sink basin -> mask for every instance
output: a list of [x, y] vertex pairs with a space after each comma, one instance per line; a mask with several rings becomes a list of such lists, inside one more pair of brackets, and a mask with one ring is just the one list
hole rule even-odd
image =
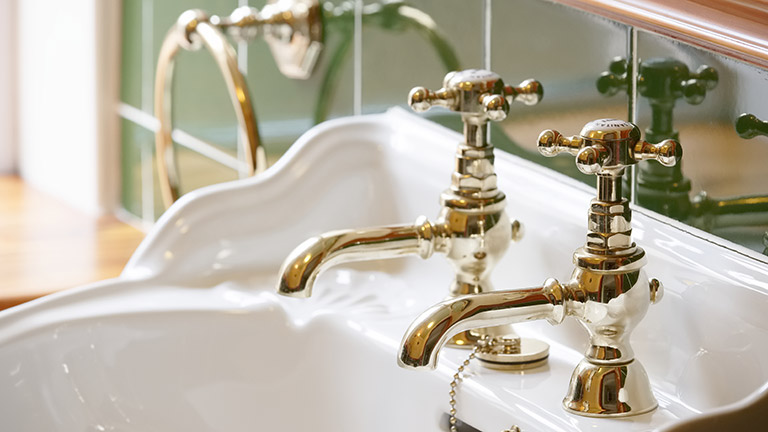
[[[366, 423], [374, 419], [381, 429], [398, 430], [404, 417], [380, 415], [393, 410], [410, 419], [409, 425], [426, 431], [440, 412], [442, 398], [429, 405], [422, 403], [441, 390], [425, 376], [415, 376], [397, 367], [389, 354], [395, 346], [381, 339], [361, 335], [362, 327], [327, 310], [306, 323], [300, 322], [313, 314], [297, 316], [273, 294], [265, 291], [256, 294], [248, 287], [232, 283], [186, 293], [174, 288], [127, 283], [109, 298], [81, 299], [77, 315], [31, 331], [16, 340], [5, 343], [1, 357], [3, 403], [0, 412], [14, 426], [6, 430], [139, 431], [207, 431], [286, 430], [366, 430]], [[168, 300], [159, 297], [184, 297], [177, 308], [152, 308]], [[371, 309], [375, 295], [358, 299], [358, 307]], [[109, 302], [120, 301], [120, 312], [110, 310]], [[407, 397], [396, 396], [415, 382]], [[88, 313], [105, 307], [108, 313]]]
[[[335, 267], [319, 276], [310, 300], [284, 298], [273, 293], [279, 266], [290, 250], [304, 239], [332, 229], [412, 222], [419, 215], [436, 216], [439, 193], [448, 186], [458, 134], [395, 108], [384, 114], [335, 120], [312, 129], [265, 175], [189, 192], [164, 215], [118, 278], [52, 295], [0, 313], [0, 417], [9, 431], [237, 431], [244, 430], [404, 431], [444, 430], [450, 378], [469, 352], [445, 348], [435, 372], [407, 371], [397, 367], [396, 354], [404, 331], [418, 314], [446, 296], [452, 270], [443, 258], [408, 258]], [[665, 283], [665, 295], [633, 333], [633, 347], [648, 373], [660, 408], [650, 414], [620, 419], [598, 419], [570, 415], [560, 407], [571, 373], [586, 346], [587, 336], [576, 321], [568, 319], [559, 327], [538, 321], [515, 326], [521, 335], [542, 338], [552, 346], [547, 366], [522, 373], [491, 371], [472, 362], [458, 395], [458, 418], [478, 430], [496, 432], [517, 424], [524, 431], [616, 431], [681, 430], [703, 419], [727, 419], [768, 405], [768, 264], [762, 256], [650, 212], [635, 211], [633, 235], [648, 254], [647, 273]], [[493, 277], [499, 289], [538, 285], [550, 276], [566, 281], [571, 271], [571, 253], [584, 242], [589, 187], [506, 153], [496, 155], [500, 187], [509, 196], [509, 214], [525, 223], [525, 239], [512, 245]]]

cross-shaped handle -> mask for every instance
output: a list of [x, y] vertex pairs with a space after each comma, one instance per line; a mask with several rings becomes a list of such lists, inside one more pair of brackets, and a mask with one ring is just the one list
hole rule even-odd
[[[670, 103], [681, 98], [694, 105], [701, 103], [705, 98], [707, 91], [712, 90], [716, 87], [719, 77], [717, 72], [714, 68], [704, 65], [700, 66], [695, 72], [691, 72], [685, 64], [675, 59], [667, 58], [651, 58], [640, 63], [638, 77], [638, 90], [641, 95], [649, 99]], [[598, 91], [602, 94], [609, 96], [615, 94], [620, 90], [627, 90], [629, 82], [629, 69], [627, 61], [620, 57], [612, 59], [608, 71], [602, 73], [597, 82]]]
[[746, 139], [751, 139], [761, 135], [764, 136], [768, 136], [768, 123], [757, 118], [756, 115], [744, 113], [736, 120], [735, 127], [736, 131], [741, 138]]
[[465, 71], [452, 72], [446, 75], [443, 81], [443, 87], [435, 91], [422, 87], [414, 87], [409, 94], [409, 104], [414, 111], [420, 112], [425, 111], [434, 106], [441, 106], [463, 114], [479, 118], [480, 121], [500, 121], [506, 118], [509, 111], [509, 104], [518, 101], [528, 105], [533, 105], [539, 102], [543, 95], [543, 88], [539, 82], [531, 79], [524, 81], [517, 87], [505, 85], [498, 74], [485, 70], [470, 69]]
[[656, 160], [664, 166], [674, 166], [682, 155], [682, 150], [679, 144], [673, 140], [665, 140], [657, 144], [653, 144], [640, 139], [640, 130], [636, 125], [622, 120], [612, 119], [599, 119], [586, 124], [578, 136], [566, 137], [554, 130], [545, 130], [540, 134], [538, 142], [538, 150], [542, 155], [550, 157], [563, 153], [575, 155], [578, 169], [585, 174], [612, 174], [620, 175], [626, 167], [644, 160]]

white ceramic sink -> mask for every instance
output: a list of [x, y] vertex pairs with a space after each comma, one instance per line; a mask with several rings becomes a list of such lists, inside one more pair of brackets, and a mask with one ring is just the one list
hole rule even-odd
[[[120, 278], [54, 295], [0, 313], [0, 415], [4, 431], [300, 431], [443, 431], [450, 378], [468, 352], [445, 348], [436, 372], [406, 371], [397, 367], [396, 356], [404, 330], [420, 312], [446, 296], [452, 270], [440, 255], [334, 268], [321, 275], [309, 300], [283, 298], [273, 293], [279, 265], [291, 249], [307, 237], [332, 229], [412, 222], [420, 215], [437, 216], [439, 193], [448, 186], [458, 134], [396, 109], [385, 114], [332, 121], [309, 131], [285, 157], [261, 177], [206, 188], [185, 195], [162, 219], [138, 250]], [[587, 334], [571, 319], [559, 326], [535, 322], [517, 326], [519, 333], [542, 338], [552, 345], [549, 366], [521, 374], [491, 371], [473, 364], [459, 391], [459, 418], [481, 431], [498, 432], [516, 423], [524, 431], [621, 431], [680, 430], [696, 419], [721, 418], [768, 406], [768, 268], [764, 257], [656, 215], [634, 212], [634, 239], [648, 252], [647, 273], [664, 281], [666, 293], [633, 333], [633, 346], [649, 375], [660, 406], [655, 412], [616, 421], [568, 415], [560, 406], [571, 373], [586, 346]], [[501, 189], [509, 195], [509, 213], [526, 224], [525, 239], [512, 246], [493, 277], [496, 288], [528, 287], [553, 277], [566, 281], [571, 271], [571, 253], [583, 243], [590, 189], [562, 176], [504, 153], [496, 157]]]

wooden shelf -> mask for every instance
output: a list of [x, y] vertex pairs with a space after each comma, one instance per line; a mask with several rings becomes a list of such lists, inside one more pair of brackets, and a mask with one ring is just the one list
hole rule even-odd
[[50, 293], [119, 275], [127, 261], [144, 236], [141, 231], [110, 216], [99, 218], [89, 217], [59, 202], [55, 198], [31, 188], [17, 177], [0, 177], [0, 310]]
[[672, 38], [762, 67], [768, 68], [768, 1], [762, 0], [571, 0], [554, 0], [554, 1], [641, 29], [655, 32]]

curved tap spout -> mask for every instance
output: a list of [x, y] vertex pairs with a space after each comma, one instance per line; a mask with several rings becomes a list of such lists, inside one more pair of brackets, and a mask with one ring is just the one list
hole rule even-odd
[[450, 299], [437, 304], [420, 315], [411, 325], [404, 336], [398, 358], [398, 362], [401, 367], [414, 368], [436, 368], [440, 348], [452, 337], [460, 332], [474, 329], [513, 324], [520, 322], [544, 319], [553, 324], [561, 323], [565, 315], [564, 296], [569, 292], [554, 279], [549, 279], [540, 287], [516, 290], [494, 291], [465, 295]]
[[329, 232], [309, 239], [300, 245], [287, 257], [280, 271], [280, 279], [278, 283], [278, 292], [283, 295], [304, 298], [310, 296], [315, 279], [325, 268], [341, 263], [366, 260], [394, 258], [406, 255], [418, 255], [425, 259], [430, 257], [434, 249], [434, 228], [428, 220], [422, 217], [414, 225], [400, 225], [353, 230], [342, 230]]

